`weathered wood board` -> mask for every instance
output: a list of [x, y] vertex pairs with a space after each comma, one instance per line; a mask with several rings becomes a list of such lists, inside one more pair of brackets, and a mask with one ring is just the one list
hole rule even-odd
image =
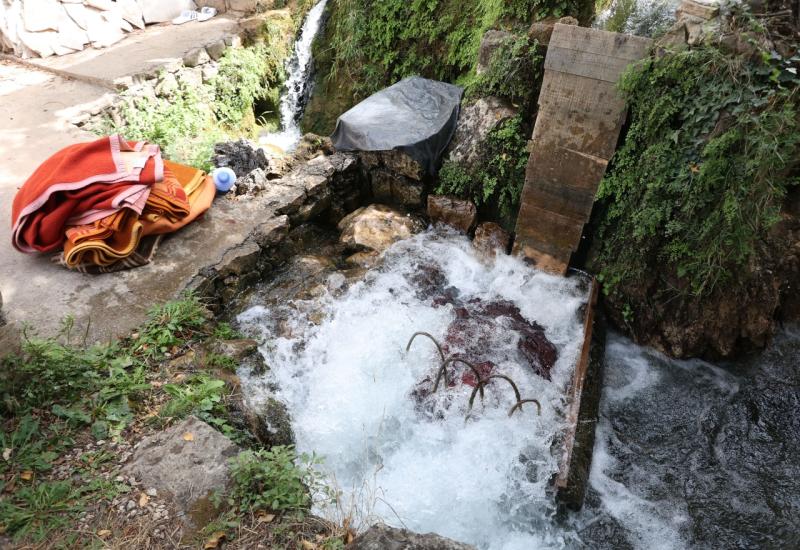
[[531, 149], [516, 230], [514, 252], [526, 256], [541, 268], [565, 275], [572, 255], [579, 245], [584, 226], [590, 217], [597, 188], [614, 153], [625, 116], [625, 106], [616, 89], [617, 81], [628, 66], [646, 55], [651, 45], [651, 39], [556, 23], [547, 51], [543, 83], [538, 102], [539, 110], [531, 142]]

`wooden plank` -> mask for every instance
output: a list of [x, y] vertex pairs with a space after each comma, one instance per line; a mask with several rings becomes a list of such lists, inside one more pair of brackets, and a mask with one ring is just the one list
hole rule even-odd
[[591, 289], [583, 324], [583, 343], [580, 357], [574, 371], [568, 397], [567, 424], [558, 474], [555, 481], [559, 501], [565, 501], [570, 508], [577, 509], [581, 507], [586, 490], [591, 462], [592, 448], [578, 448], [577, 445], [594, 444], [594, 425], [591, 426], [591, 437], [583, 437], [581, 442], [577, 441], [578, 432], [584, 428], [583, 422], [596, 423], [600, 393], [600, 381], [601, 369], [604, 335], [602, 324], [598, 327], [598, 343], [594, 339], [597, 301], [599, 294], [599, 286], [596, 279], [592, 278]]
[[623, 72], [632, 62], [626, 59], [610, 56], [601, 51], [597, 52], [582, 51], [555, 46], [551, 43], [548, 47], [544, 65], [545, 70], [557, 71], [612, 83], [618, 82]]
[[644, 57], [648, 52], [652, 44], [652, 39], [622, 34], [595, 29], [561, 24], [556, 24], [548, 46], [599, 53], [605, 53], [610, 56], [631, 61], [636, 61]]
[[582, 235], [584, 222], [572, 219], [540, 207], [533, 203], [523, 203], [520, 210], [520, 215], [524, 215], [527, 221], [524, 225], [517, 227], [517, 235], [526, 238], [531, 238], [537, 241], [549, 243], [556, 249], [567, 250], [571, 252], [576, 249]]
[[539, 110], [529, 148], [530, 154], [517, 224], [515, 249], [535, 261], [556, 271], [564, 269], [579, 245], [584, 226], [591, 214], [596, 191], [615, 149], [625, 114], [625, 105], [616, 89], [616, 82], [630, 63], [644, 56], [650, 47], [651, 40], [556, 23], [545, 61], [545, 74], [538, 102]]
[[553, 111], [565, 111], [577, 113], [592, 114], [596, 113], [605, 118], [613, 118], [625, 110], [625, 103], [614, 83], [587, 78], [572, 74], [553, 71], [546, 71], [543, 80], [538, 102], [541, 108]]
[[531, 140], [535, 143], [559, 147], [608, 161], [612, 157], [616, 147], [620, 129], [624, 118], [624, 113], [614, 113], [610, 116], [605, 116], [601, 113], [596, 116], [584, 113], [572, 113], [555, 109], [546, 108], [539, 111]]
[[590, 217], [596, 193], [583, 189], [538, 181], [534, 181], [529, 185], [525, 186], [522, 201], [531, 204], [538, 204], [543, 208], [560, 215], [582, 222]]
[[532, 182], [538, 184], [560, 185], [585, 190], [594, 195], [598, 185], [605, 173], [608, 163], [606, 159], [600, 158], [547, 142], [540, 139], [532, 140], [532, 150], [526, 170], [526, 182]]
[[566, 256], [567, 260], [563, 260], [563, 256], [553, 256], [530, 244], [521, 245], [515, 242], [512, 253], [516, 255], [522, 255], [538, 269], [557, 275], [563, 276], [567, 273], [570, 255]]

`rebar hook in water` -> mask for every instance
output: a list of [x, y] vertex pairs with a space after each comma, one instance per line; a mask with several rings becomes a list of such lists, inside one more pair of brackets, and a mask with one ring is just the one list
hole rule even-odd
[[409, 341], [406, 348], [406, 352], [408, 352], [413, 342], [417, 336], [425, 336], [431, 340], [435, 345], [439, 353], [442, 362], [446, 361], [445, 360], [445, 356], [440, 345], [436, 339], [430, 334], [426, 332], [417, 332], [412, 335]]
[[443, 362], [437, 375], [432, 393], [436, 393], [441, 378], [445, 377], [445, 384], [447, 383], [446, 376], [446, 368], [449, 364], [458, 362], [462, 363], [470, 368], [476, 377], [477, 383], [476, 389], [477, 387], [480, 391], [482, 401], [485, 397], [482, 382], [483, 380], [477, 368], [471, 363], [459, 357], [451, 357]]
[[517, 399], [517, 403], [521, 411], [521, 395], [517, 386], [511, 378], [505, 375], [499, 374], [494, 374], [489, 376], [477, 385], [471, 394], [469, 401], [466, 419], [468, 419], [474, 404], [474, 399], [477, 394], [479, 389], [493, 379], [504, 379], [511, 385], [515, 393]]
[[522, 412], [522, 403], [535, 403], [537, 407], [537, 415], [541, 417], [541, 406], [538, 400], [534, 399], [523, 399], [525, 400], [520, 400], [515, 404], [513, 405], [508, 414], [510, 418], [518, 408]]

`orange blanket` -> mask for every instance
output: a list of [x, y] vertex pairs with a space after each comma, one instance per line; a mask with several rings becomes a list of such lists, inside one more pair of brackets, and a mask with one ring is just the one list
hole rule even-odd
[[67, 229], [64, 247], [64, 263], [71, 268], [85, 270], [88, 265], [110, 267], [134, 253], [138, 246], [141, 237], [172, 232], [190, 223], [209, 208], [215, 194], [213, 182], [202, 171], [165, 160], [164, 179], [152, 185], [150, 193], [141, 215], [128, 208], [124, 208], [114, 214], [88, 224], [71, 227]]
[[[116, 135], [87, 143], [75, 144], [61, 150], [45, 161], [26, 181], [15, 196], [12, 207], [12, 235], [14, 247], [23, 252], [46, 252], [59, 249], [65, 241], [64, 226], [92, 223], [126, 208], [140, 215], [149, 195], [151, 185], [163, 179], [163, 165], [159, 147], [141, 142], [129, 142]], [[141, 161], [129, 166], [124, 162], [122, 152], [142, 151]], [[106, 222], [106, 227], [127, 225], [118, 219], [113, 223]]]

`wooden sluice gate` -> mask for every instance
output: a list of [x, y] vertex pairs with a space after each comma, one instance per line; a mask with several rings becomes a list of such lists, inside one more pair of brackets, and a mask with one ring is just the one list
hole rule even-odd
[[[529, 148], [530, 154], [517, 224], [514, 253], [523, 255], [540, 269], [567, 276], [572, 256], [580, 245], [584, 228], [590, 218], [597, 190], [616, 147], [626, 114], [626, 107], [615, 86], [627, 67], [647, 55], [652, 43], [651, 39], [556, 23], [548, 45], [543, 82], [538, 102], [538, 114]], [[599, 292], [598, 282], [590, 276], [591, 281], [588, 301], [584, 313], [583, 343], [568, 392], [566, 419], [567, 427], [558, 445], [561, 459], [559, 471], [553, 482], [557, 500], [562, 505], [572, 509], [581, 508], [587, 487], [596, 425], [598, 418], [605, 335], [604, 323], [595, 310]]]

